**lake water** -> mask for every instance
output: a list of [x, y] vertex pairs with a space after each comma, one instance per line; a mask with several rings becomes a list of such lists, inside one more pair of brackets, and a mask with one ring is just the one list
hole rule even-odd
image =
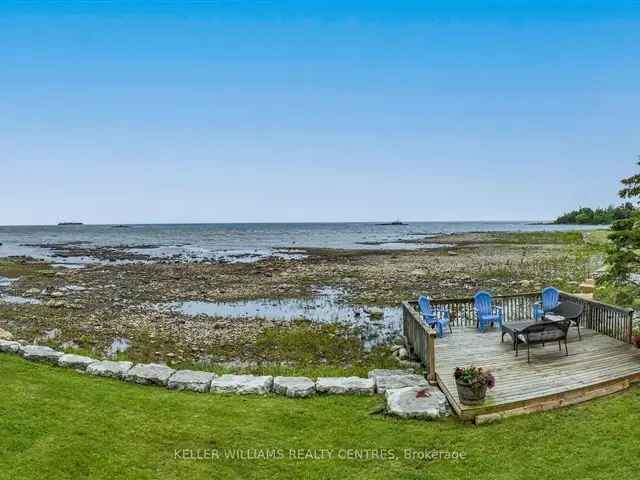
[[[302, 258], [305, 248], [356, 249], [406, 249], [429, 248], [429, 245], [404, 242], [425, 238], [431, 235], [478, 231], [557, 231], [594, 228], [587, 226], [555, 225], [537, 225], [524, 222], [409, 222], [409, 225], [381, 225], [373, 223], [279, 223], [136, 225], [119, 226], [101, 225], [37, 226], [0, 226], [0, 257], [14, 255], [28, 255], [36, 258], [51, 259], [50, 249], [26, 245], [33, 244], [84, 243], [90, 246], [145, 246], [133, 251], [159, 258], [179, 257], [185, 261], [203, 259], [222, 259], [230, 261], [253, 261], [270, 256], [280, 256], [284, 258]], [[55, 259], [66, 266], [91, 262], [91, 258]]]
[[400, 335], [402, 330], [402, 313], [400, 307], [386, 307], [373, 316], [367, 307], [354, 306], [341, 302], [341, 292], [326, 290], [316, 292], [316, 297], [311, 299], [264, 299], [222, 302], [195, 301], [174, 302], [156, 306], [162, 310], [168, 310], [191, 316], [204, 316], [242, 320], [260, 319], [292, 322], [298, 320], [305, 320], [318, 323], [338, 323], [357, 328], [366, 349], [389, 343]]

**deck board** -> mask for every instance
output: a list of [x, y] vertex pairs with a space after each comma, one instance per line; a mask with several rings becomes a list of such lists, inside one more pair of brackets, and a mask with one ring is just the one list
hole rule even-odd
[[[492, 330], [482, 333], [471, 327], [457, 327], [450, 335], [437, 339], [435, 351], [437, 381], [450, 400], [456, 412], [464, 418], [473, 419], [477, 416], [512, 410], [519, 411], [526, 407], [548, 409], [550, 398], [558, 398], [558, 405], [562, 404], [564, 396], [573, 403], [582, 392], [592, 392], [584, 398], [591, 398], [599, 392], [603, 394], [617, 390], [616, 382], [640, 381], [640, 350], [623, 342], [587, 329], [582, 330], [582, 341], [578, 340], [576, 329], [572, 328], [569, 334], [569, 355], [559, 351], [558, 344], [537, 345], [531, 348], [531, 363], [527, 363], [526, 345], [517, 358], [512, 348], [511, 338], [507, 336], [502, 344], [500, 331]], [[480, 407], [471, 407], [460, 404], [452, 371], [457, 367], [470, 365], [491, 369], [496, 377], [496, 387], [488, 392], [485, 404]]]

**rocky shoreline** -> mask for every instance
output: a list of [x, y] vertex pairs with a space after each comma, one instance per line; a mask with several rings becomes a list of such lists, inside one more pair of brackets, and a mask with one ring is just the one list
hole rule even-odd
[[[381, 346], [370, 351], [362, 346], [362, 333], [343, 325], [255, 318], [231, 318], [189, 315], [149, 307], [160, 303], [193, 301], [222, 302], [256, 299], [277, 300], [315, 299], [319, 289], [330, 288], [343, 292], [334, 302], [354, 308], [398, 306], [401, 301], [426, 293], [434, 297], [468, 296], [481, 287], [498, 294], [537, 290], [550, 283], [570, 291], [576, 287], [599, 254], [582, 236], [521, 234], [463, 234], [429, 238], [424, 241], [447, 243], [444, 249], [395, 251], [306, 249], [305, 258], [287, 260], [273, 257], [250, 263], [154, 261], [144, 260], [111, 265], [103, 263], [89, 265], [80, 269], [54, 268], [51, 264], [25, 257], [0, 258], [0, 276], [16, 279], [2, 289], [2, 293], [34, 301], [23, 304], [0, 301], [0, 327], [29, 342], [38, 339], [49, 345], [87, 353], [108, 351], [114, 339], [127, 338], [130, 348], [119, 356], [138, 361], [150, 361], [192, 365], [238, 363], [252, 370], [280, 368], [299, 369], [334, 369], [345, 372], [363, 371], [372, 366], [387, 367], [397, 365], [397, 358], [391, 354], [391, 345]], [[72, 247], [75, 253], [96, 257], [100, 252], [88, 245], [59, 245], [61, 255]], [[113, 258], [125, 259], [132, 247], [114, 248]]]

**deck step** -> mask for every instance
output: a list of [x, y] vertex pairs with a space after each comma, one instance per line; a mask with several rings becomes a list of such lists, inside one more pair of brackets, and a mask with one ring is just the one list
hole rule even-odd
[[477, 415], [475, 418], [475, 424], [481, 424], [492, 423], [507, 417], [524, 414], [543, 411], [581, 403], [590, 400], [622, 391], [629, 388], [629, 380], [624, 380], [593, 388], [588, 388], [566, 392], [562, 394], [554, 396], [548, 399], [541, 399], [536, 402], [532, 402], [525, 406], [500, 412]]

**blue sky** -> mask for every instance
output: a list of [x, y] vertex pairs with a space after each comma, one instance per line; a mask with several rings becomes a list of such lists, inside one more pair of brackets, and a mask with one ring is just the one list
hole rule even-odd
[[640, 10], [639, 2], [427, 2], [288, 2], [274, 1], [165, 2], [1, 2], [0, 11], [0, 166], [2, 197], [0, 224], [47, 224], [69, 219], [93, 223], [166, 222], [425, 220], [480, 220], [549, 219], [576, 206], [602, 206], [618, 202], [619, 179], [634, 172], [640, 145]]

